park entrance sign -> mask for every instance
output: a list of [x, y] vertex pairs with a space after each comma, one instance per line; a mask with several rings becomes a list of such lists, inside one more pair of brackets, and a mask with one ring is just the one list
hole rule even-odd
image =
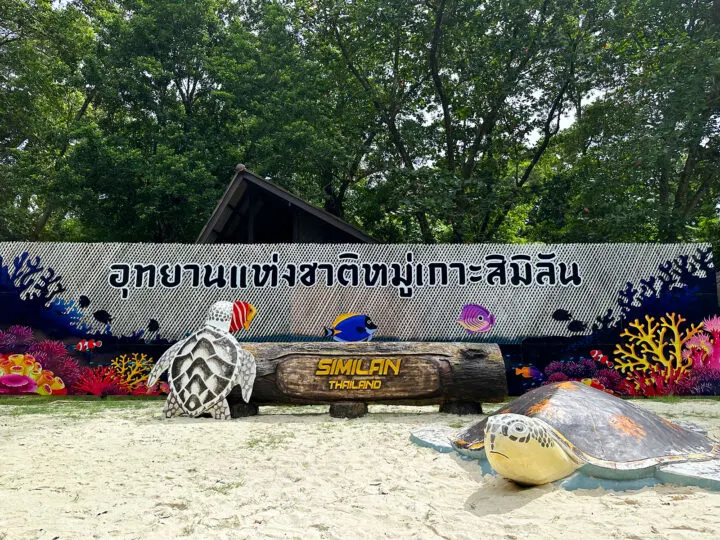
[[[621, 395], [690, 394], [720, 394], [720, 322], [711, 249], [708, 244], [416, 245], [351, 244], [301, 244], [243, 245], [0, 243], [0, 393], [137, 393], [162, 391], [143, 386], [154, 361], [172, 344], [200, 327], [208, 307], [220, 299], [238, 303], [234, 316], [241, 330], [234, 335], [242, 343], [317, 342], [321, 343], [386, 342], [481, 343], [500, 344], [511, 393], [517, 394], [551, 381], [576, 380]], [[299, 358], [277, 368], [277, 384], [286, 394], [391, 392], [407, 374], [426, 365], [421, 359], [363, 358], [346, 356]], [[292, 386], [294, 369], [309, 373], [305, 389]], [[3, 379], [21, 372], [24, 379]]]

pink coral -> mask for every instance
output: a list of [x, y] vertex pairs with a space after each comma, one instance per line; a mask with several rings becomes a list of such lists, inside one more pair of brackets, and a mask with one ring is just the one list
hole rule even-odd
[[557, 382], [566, 381], [568, 380], [568, 376], [566, 374], [559, 372], [553, 372], [548, 378], [548, 382]]
[[25, 326], [15, 325], [8, 328], [7, 333], [12, 334], [16, 337], [16, 341], [19, 343], [25, 343], [32, 339], [32, 328]]
[[19, 394], [34, 393], [37, 389], [37, 385], [34, 379], [25, 375], [9, 374], [7, 375], [0, 376], [0, 394]]
[[2, 379], [0, 384], [3, 388], [2, 393], [37, 393], [42, 395], [59, 394], [66, 394], [67, 390], [63, 380], [55, 375], [52, 371], [44, 369], [36, 357], [29, 354], [13, 354], [8, 356], [0, 355], [0, 375]]
[[595, 378], [602, 384], [607, 388], [612, 390], [616, 389], [622, 378], [615, 369], [606, 368], [598, 371]]
[[706, 363], [706, 366], [710, 367], [711, 369], [720, 370], [720, 317], [715, 316], [704, 319], [703, 324], [703, 328], [712, 335], [713, 350], [709, 358]]
[[0, 331], [0, 348], [4, 349], [4, 350], [8, 351], [17, 345], [17, 337], [13, 334], [6, 332]]
[[716, 316], [705, 318], [703, 322], [703, 328], [707, 331], [714, 335], [720, 335], [720, 317]]
[[544, 371], [547, 376], [557, 372], [562, 372], [563, 368], [563, 363], [558, 361], [553, 361], [548, 364]]
[[691, 358], [693, 363], [694, 368], [704, 365], [706, 360], [711, 357], [713, 350], [713, 346], [708, 335], [704, 332], [695, 335], [686, 341], [685, 348], [682, 353], [683, 358]]
[[[4, 349], [7, 352], [18, 352], [16, 348], [24, 345], [32, 338], [32, 331], [29, 327], [16, 325], [10, 327], [5, 331], [0, 331], [0, 348]], [[15, 348], [15, 351], [11, 350]]]
[[36, 342], [31, 345], [28, 350], [29, 353], [34, 355], [37, 357], [39, 353], [43, 353], [46, 357], [61, 356], [68, 356], [69, 354], [64, 344], [59, 341], [44, 340], [42, 341]]

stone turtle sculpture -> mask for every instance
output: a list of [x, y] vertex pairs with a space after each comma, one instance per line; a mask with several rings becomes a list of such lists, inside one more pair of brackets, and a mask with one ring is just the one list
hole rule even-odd
[[167, 418], [184, 415], [196, 417], [208, 412], [216, 419], [229, 419], [231, 415], [226, 397], [235, 386], [240, 384], [243, 401], [249, 402], [256, 374], [256, 366], [254, 358], [249, 352], [242, 349], [237, 341], [230, 333], [239, 329], [242, 323], [233, 313], [234, 303], [221, 301], [213, 304], [209, 310], [204, 326], [189, 336], [170, 347], [160, 358], [148, 377], [148, 387], [155, 385], [161, 374], [167, 371], [170, 390], [163, 412]]
[[[535, 389], [516, 399], [507, 406], [450, 438], [450, 446], [461, 454], [486, 461], [495, 472], [521, 485], [537, 485], [564, 479], [576, 473], [600, 479], [633, 481], [643, 478], [720, 488], [720, 445], [703, 434], [672, 423], [630, 402], [578, 382], [560, 382]], [[422, 444], [438, 447], [422, 437], [415, 434], [413, 439]]]

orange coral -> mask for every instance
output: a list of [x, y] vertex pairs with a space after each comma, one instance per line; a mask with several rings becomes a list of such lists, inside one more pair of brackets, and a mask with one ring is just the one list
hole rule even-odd
[[127, 389], [130, 394], [146, 383], [153, 364], [153, 358], [149, 357], [145, 354], [137, 353], [132, 353], [129, 355], [123, 354], [112, 360], [111, 364], [112, 368], [122, 382], [122, 386]]
[[654, 317], [646, 315], [644, 324], [637, 319], [629, 324], [630, 328], [625, 329], [620, 336], [628, 338], [629, 345], [618, 344], [614, 350], [615, 358], [615, 368], [624, 374], [628, 372], [659, 372], [667, 382], [682, 375], [692, 367], [692, 358], [683, 357], [682, 350], [683, 345], [694, 336], [702, 331], [702, 325], [692, 325], [683, 332], [680, 328], [681, 324], [686, 321], [683, 317], [674, 313], [667, 313], [657, 323]]

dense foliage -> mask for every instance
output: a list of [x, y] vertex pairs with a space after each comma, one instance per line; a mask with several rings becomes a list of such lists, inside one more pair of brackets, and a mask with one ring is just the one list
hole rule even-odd
[[239, 162], [386, 242], [719, 241], [720, 156], [720, 0], [393, 0], [74, 0], [0, 0], [0, 240], [141, 241], [193, 241]]

